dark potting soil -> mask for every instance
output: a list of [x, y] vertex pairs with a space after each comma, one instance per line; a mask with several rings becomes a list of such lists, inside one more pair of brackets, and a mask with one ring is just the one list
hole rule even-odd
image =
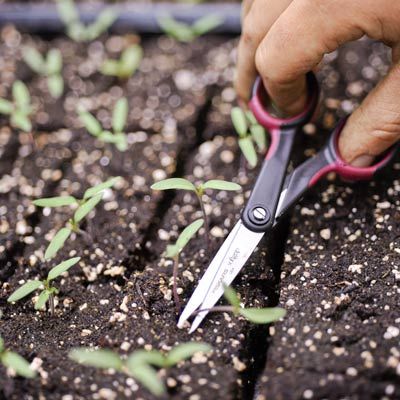
[[[211, 248], [207, 250], [202, 231], [185, 249], [180, 260], [178, 285], [182, 303], [186, 302], [214, 253], [237, 219], [256, 175], [256, 170], [242, 171], [239, 152], [228, 116], [234, 100], [232, 90], [234, 41], [219, 38], [196, 41], [193, 45], [179, 45], [167, 37], [143, 41], [145, 56], [139, 71], [127, 82], [116, 82], [95, 72], [98, 60], [138, 37], [109, 37], [90, 44], [88, 51], [64, 39], [55, 39], [51, 45], [63, 46], [66, 59], [64, 71], [68, 82], [66, 96], [54, 104], [54, 114], [42, 81], [28, 72], [19, 59], [19, 45], [31, 41], [44, 50], [50, 44], [6, 28], [0, 34], [7, 39], [1, 48], [9, 73], [0, 72], [6, 83], [0, 95], [5, 97], [15, 76], [26, 79], [42, 119], [35, 122], [43, 131], [36, 136], [36, 149], [26, 135], [13, 132], [2, 117], [0, 165], [5, 167], [0, 178], [1, 253], [0, 332], [7, 345], [38, 366], [39, 378], [31, 380], [0, 375], [0, 397], [11, 399], [29, 398], [64, 399], [153, 399], [149, 392], [126, 375], [79, 366], [67, 358], [68, 351], [75, 346], [101, 346], [126, 354], [139, 348], [167, 350], [175, 344], [195, 339], [213, 344], [214, 351], [160, 372], [169, 390], [165, 398], [188, 399], [250, 399], [256, 386], [256, 398], [290, 399], [313, 398], [369, 399], [398, 397], [398, 317], [397, 306], [399, 203], [398, 163], [379, 182], [351, 187], [339, 181], [323, 183], [321, 192], [313, 191], [295, 211], [289, 233], [287, 220], [259, 248], [234, 283], [245, 306], [272, 306], [280, 304], [289, 311], [286, 318], [272, 327], [255, 326], [227, 314], [212, 314], [193, 336], [175, 326], [177, 318], [171, 291], [172, 262], [161, 254], [190, 221], [201, 216], [195, 196], [185, 192], [151, 192], [150, 185], [157, 179], [183, 175], [195, 181], [220, 178], [235, 181], [243, 185], [242, 193], [211, 192], [204, 196], [211, 229]], [[324, 141], [323, 135], [314, 135], [316, 128], [326, 133], [339, 117], [356, 105], [387, 69], [386, 53], [381, 46], [365, 42], [331, 55], [320, 73], [326, 107], [316, 125], [309, 124], [294, 157], [297, 161], [309, 155]], [[39, 210], [30, 203], [35, 197], [65, 194], [81, 196], [86, 188], [117, 174], [123, 178], [81, 226], [91, 237], [73, 236], [50, 264], [43, 263], [43, 254], [49, 240], [71, 215], [71, 209]], [[108, 126], [113, 105], [119, 96], [126, 95], [130, 103], [128, 149], [124, 154], [99, 142], [82, 129], [74, 111], [78, 98]], [[55, 262], [78, 255], [83, 259], [60, 280], [55, 317], [34, 310], [31, 297], [11, 306], [5, 300], [24, 280], [44, 276]]]

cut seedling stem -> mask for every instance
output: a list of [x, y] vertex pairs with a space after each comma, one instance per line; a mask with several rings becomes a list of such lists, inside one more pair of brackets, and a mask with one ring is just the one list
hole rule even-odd
[[233, 313], [235, 312], [235, 308], [232, 306], [214, 306], [214, 307], [207, 309], [201, 309], [197, 310], [192, 313], [192, 316], [194, 316], [202, 312], [212, 312], [210, 313], [217, 312], [229, 312]]
[[54, 317], [55, 313], [54, 294], [50, 294], [49, 299], [50, 312], [52, 317]]

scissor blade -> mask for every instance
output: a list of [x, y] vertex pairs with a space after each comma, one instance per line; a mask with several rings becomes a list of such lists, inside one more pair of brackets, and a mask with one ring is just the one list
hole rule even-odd
[[192, 295], [188, 303], [181, 314], [178, 323], [178, 327], [182, 327], [184, 323], [193, 313], [201, 304], [204, 300], [211, 285], [216, 275], [227, 252], [241, 225], [239, 221], [234, 227], [228, 236], [225, 240], [210, 264]]
[[225, 246], [224, 251], [221, 253], [222, 247], [213, 260], [209, 268], [213, 267], [216, 272], [212, 280], [208, 285], [208, 289], [204, 296], [204, 299], [199, 306], [199, 310], [204, 310], [199, 313], [194, 320], [189, 333], [192, 333], [197, 328], [208, 313], [208, 310], [214, 306], [223, 294], [225, 286], [229, 286], [245, 264], [252, 253], [257, 246], [265, 232], [258, 233], [252, 231], [245, 227], [241, 221], [239, 221], [229, 236], [229, 246]]

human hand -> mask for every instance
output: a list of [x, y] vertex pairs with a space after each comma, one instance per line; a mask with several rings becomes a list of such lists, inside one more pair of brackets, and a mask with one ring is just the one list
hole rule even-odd
[[331, 52], [346, 42], [358, 39], [365, 35], [369, 37], [383, 42], [392, 48], [392, 66], [388, 74], [368, 95], [358, 109], [351, 114], [339, 140], [339, 150], [343, 159], [356, 166], [368, 166], [374, 158], [400, 139], [400, 2], [391, 0], [243, 0], [243, 27], [238, 52], [237, 74], [235, 85], [239, 99], [243, 102], [248, 102], [252, 85], [258, 72], [262, 78], [265, 86], [275, 106], [286, 115], [295, 115], [303, 110], [306, 100], [306, 87], [305, 74], [309, 71], [315, 69], [325, 54]]

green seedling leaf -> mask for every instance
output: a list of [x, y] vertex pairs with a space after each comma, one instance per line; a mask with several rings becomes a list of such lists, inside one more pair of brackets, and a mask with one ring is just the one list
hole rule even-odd
[[189, 181], [183, 178], [170, 178], [154, 183], [151, 187], [151, 189], [156, 190], [182, 189], [196, 192], [196, 187]]
[[15, 110], [11, 115], [10, 121], [12, 126], [16, 128], [20, 129], [26, 132], [30, 132], [32, 130], [32, 126], [30, 120], [26, 115], [26, 114], [22, 112], [19, 110]]
[[47, 281], [50, 281], [55, 279], [67, 271], [80, 260], [80, 257], [74, 257], [62, 262], [50, 270], [47, 277]]
[[127, 120], [128, 112], [128, 102], [126, 98], [122, 98], [117, 101], [113, 111], [112, 120], [112, 125], [114, 132], [122, 132], [124, 129]]
[[99, 136], [102, 132], [103, 130], [101, 125], [93, 115], [88, 112], [84, 111], [80, 112], [79, 113], [79, 117], [81, 121], [84, 125], [88, 132], [94, 136]]
[[39, 310], [43, 309], [50, 296], [51, 293], [47, 290], [45, 290], [41, 292], [35, 305], [35, 309], [38, 310]]
[[256, 124], [258, 125], [252, 125], [250, 128], [251, 135], [259, 150], [260, 151], [262, 151], [266, 149], [266, 132], [264, 128], [260, 125]]
[[173, 245], [167, 245], [165, 252], [165, 257], [169, 258], [173, 258], [178, 255], [180, 251], [179, 247], [175, 244]]
[[169, 16], [166, 16], [158, 19], [158, 23], [162, 30], [168, 35], [180, 41], [185, 42], [190, 42], [195, 38], [195, 34], [190, 26], [184, 23], [176, 21], [176, 20]]
[[245, 115], [247, 119], [251, 126], [252, 125], [258, 125], [258, 122], [251, 110], [246, 110], [245, 113]]
[[26, 378], [34, 378], [36, 375], [36, 371], [32, 370], [29, 363], [22, 357], [16, 353], [11, 351], [7, 351], [1, 355], [1, 360], [4, 365], [8, 368], [12, 368], [17, 374]]
[[203, 190], [210, 189], [222, 190], [229, 191], [237, 191], [241, 189], [241, 187], [239, 184], [222, 180], [210, 180], [201, 185], [201, 186]]
[[285, 316], [286, 312], [283, 308], [275, 307], [273, 308], [248, 308], [239, 310], [240, 314], [248, 320], [253, 323], [260, 324], [265, 324], [270, 323], [276, 321]]
[[231, 287], [227, 286], [224, 290], [224, 296], [229, 303], [234, 307], [235, 311], [238, 311], [240, 306], [240, 301], [238, 296], [235, 290]]
[[50, 75], [55, 74], [59, 74], [62, 68], [62, 56], [60, 50], [56, 49], [50, 49], [48, 53], [47, 52], [46, 66], [47, 74]]
[[56, 0], [57, 8], [60, 19], [65, 23], [63, 24], [69, 25], [77, 21], [79, 21], [79, 17], [78, 12], [73, 1], [71, 0]]
[[239, 139], [239, 146], [243, 154], [250, 166], [254, 168], [257, 164], [257, 155], [251, 138], [250, 137], [247, 137]]
[[134, 44], [123, 51], [119, 64], [119, 69], [118, 76], [125, 78], [132, 76], [138, 68], [143, 57], [143, 50], [138, 44]]
[[39, 51], [32, 47], [25, 47], [22, 52], [22, 56], [26, 64], [34, 71], [38, 74], [43, 75], [45, 72], [45, 68], [44, 70], [45, 63], [44, 59], [40, 53]]
[[50, 95], [54, 98], [56, 99], [60, 97], [63, 93], [64, 89], [64, 81], [61, 75], [52, 75], [47, 78], [47, 83]]
[[148, 390], [156, 396], [162, 396], [166, 391], [164, 384], [158, 376], [154, 368], [146, 364], [136, 365], [138, 364], [131, 364], [131, 357], [129, 357], [126, 364], [128, 370], [130, 374]]
[[68, 238], [72, 232], [71, 229], [64, 227], [59, 230], [53, 238], [49, 244], [45, 252], [45, 260], [48, 260], [54, 257], [63, 246], [65, 242]]
[[7, 115], [12, 113], [14, 108], [13, 104], [7, 100], [0, 98], [0, 114], [7, 114]]
[[81, 221], [92, 209], [94, 209], [97, 204], [101, 201], [103, 194], [104, 193], [100, 193], [92, 197], [85, 203], [79, 207], [76, 211], [74, 215], [74, 221], [77, 223]]
[[113, 187], [120, 178], [121, 177], [112, 177], [106, 181], [86, 190], [84, 194], [84, 195], [83, 199], [87, 199], [92, 197], [108, 188], [109, 188]]
[[15, 291], [12, 294], [7, 300], [9, 303], [18, 301], [19, 300], [25, 297], [39, 288], [43, 283], [42, 281], [36, 280], [29, 280]]
[[120, 65], [119, 61], [115, 60], [105, 60], [101, 67], [100, 68], [100, 72], [105, 75], [114, 76], [119, 76], [120, 66]]
[[101, 133], [98, 137], [98, 139], [106, 143], [115, 143], [116, 139], [115, 135], [110, 131], [106, 130], [105, 130], [101, 132]]
[[125, 133], [117, 133], [113, 136], [115, 136], [115, 144], [118, 150], [122, 152], [127, 150], [128, 146], [128, 145]]
[[213, 349], [211, 346], [205, 343], [197, 342], [189, 342], [178, 345], [171, 350], [166, 357], [166, 366], [170, 367], [175, 365], [179, 362], [187, 359], [191, 357], [198, 352], [209, 352]]
[[117, 370], [121, 370], [123, 364], [119, 355], [112, 351], [111, 350], [103, 349], [92, 350], [87, 348], [76, 348], [70, 351], [68, 357], [72, 360], [76, 362], [81, 364], [98, 368], [111, 368]]
[[243, 110], [239, 107], [233, 107], [231, 111], [231, 116], [232, 122], [236, 131], [241, 138], [245, 138], [247, 134], [248, 128], [248, 126], [245, 114]]
[[87, 28], [87, 35], [89, 40], [94, 40], [104, 32], [108, 30], [118, 17], [118, 14], [114, 12], [111, 8], [105, 8], [98, 16], [96, 21]]
[[70, 196], [56, 196], [58, 197], [45, 198], [34, 200], [33, 203], [35, 206], [44, 207], [58, 207], [71, 205], [77, 202], [77, 201], [74, 197]]
[[217, 15], [207, 15], [199, 19], [192, 25], [192, 29], [196, 36], [200, 36], [209, 32], [213, 30], [222, 24], [223, 20], [224, 19]]
[[144, 350], [137, 350], [128, 357], [128, 362], [132, 369], [137, 368], [144, 364], [149, 364], [154, 365], [161, 368], [165, 366], [166, 360], [164, 356], [160, 352], [156, 350], [152, 350], [148, 351]]
[[78, 42], [89, 40], [86, 27], [78, 20], [71, 23], [71, 24], [67, 26], [67, 33], [70, 38]]
[[3, 353], [4, 349], [4, 341], [2, 337], [0, 335], [0, 354]]
[[21, 81], [19, 81], [19, 80], [14, 82], [12, 89], [12, 93], [15, 104], [21, 109], [24, 110], [30, 107], [30, 95], [26, 85]]

